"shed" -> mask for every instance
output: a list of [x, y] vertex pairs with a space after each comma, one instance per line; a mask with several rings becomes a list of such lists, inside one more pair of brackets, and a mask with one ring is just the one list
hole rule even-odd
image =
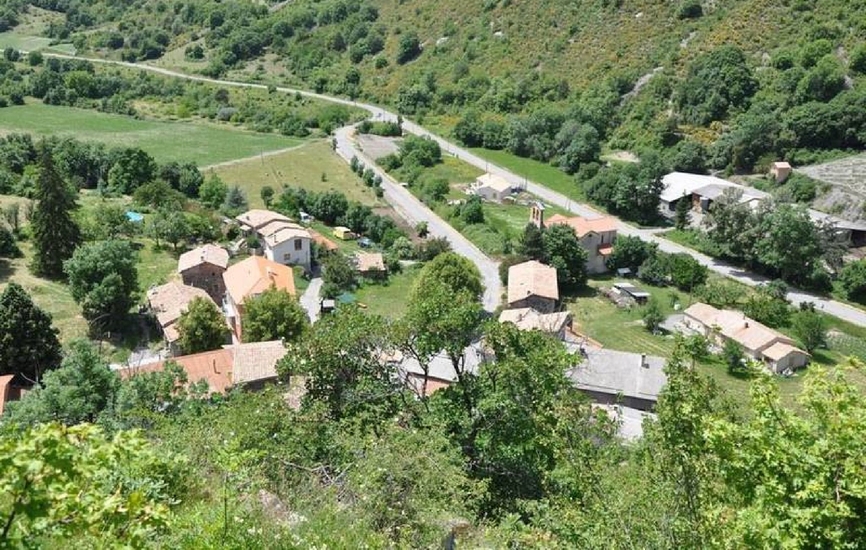
[[639, 304], [647, 302], [651, 295], [647, 292], [643, 291], [631, 283], [620, 282], [613, 284], [613, 287], [621, 293], [629, 296], [635, 300]]

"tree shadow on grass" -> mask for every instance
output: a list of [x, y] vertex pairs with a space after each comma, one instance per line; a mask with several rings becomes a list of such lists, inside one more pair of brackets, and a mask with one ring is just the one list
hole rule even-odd
[[0, 258], [0, 283], [4, 283], [8, 282], [11, 277], [15, 274], [16, 270], [15, 266], [13, 265], [11, 261], [5, 258]]

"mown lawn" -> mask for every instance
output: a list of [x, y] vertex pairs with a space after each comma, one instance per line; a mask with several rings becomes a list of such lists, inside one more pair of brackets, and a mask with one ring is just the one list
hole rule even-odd
[[404, 268], [402, 272], [390, 276], [386, 282], [380, 283], [365, 283], [356, 293], [356, 298], [359, 303], [365, 305], [367, 312], [391, 319], [396, 319], [402, 316], [405, 311], [408, 295], [422, 267], [421, 265], [414, 265]]
[[268, 184], [278, 194], [283, 185], [298, 187], [317, 192], [338, 191], [346, 195], [348, 199], [372, 206], [382, 206], [386, 204], [382, 199], [376, 198], [372, 189], [366, 186], [349, 168], [348, 164], [335, 154], [326, 140], [319, 140], [286, 152], [231, 164], [214, 168], [213, 172], [230, 185], [238, 185], [245, 193], [251, 207], [264, 207], [260, 194], [262, 188]]
[[205, 123], [152, 121], [82, 109], [38, 103], [30, 103], [25, 105], [8, 107], [0, 110], [0, 134], [14, 132], [51, 136], [67, 136], [86, 141], [99, 141], [113, 147], [141, 147], [161, 162], [176, 161], [191, 162], [203, 166], [256, 155], [265, 152], [287, 148], [302, 144], [303, 140], [275, 134], [256, 133], [237, 129], [228, 125], [218, 125]]
[[470, 148], [474, 154], [529, 180], [542, 185], [576, 200], [585, 200], [585, 197], [573, 177], [563, 172], [556, 167], [552, 165], [534, 160], [517, 156], [502, 150], [493, 150], [482, 148]]

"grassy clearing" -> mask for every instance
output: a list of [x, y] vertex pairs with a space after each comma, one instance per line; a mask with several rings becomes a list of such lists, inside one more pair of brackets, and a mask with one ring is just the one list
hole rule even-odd
[[382, 200], [376, 198], [372, 189], [365, 186], [361, 180], [350, 170], [347, 164], [332, 151], [330, 145], [327, 141], [322, 140], [309, 143], [293, 150], [261, 158], [252, 159], [214, 168], [213, 172], [230, 185], [238, 185], [246, 194], [251, 207], [264, 207], [259, 191], [266, 185], [270, 185], [277, 193], [283, 185], [294, 186], [317, 192], [330, 191], [338, 191], [344, 193], [348, 199], [372, 206], [381, 206], [385, 204]]
[[[22, 258], [0, 260], [0, 292], [10, 282], [17, 282], [29, 293], [36, 304], [52, 316], [53, 322], [60, 332], [60, 339], [64, 345], [76, 339], [88, 337], [88, 323], [81, 314], [81, 309], [74, 301], [67, 285], [61, 282], [48, 280], [34, 276], [29, 268], [34, 252], [32, 241], [21, 241], [19, 245], [24, 255]], [[150, 239], [138, 238], [132, 242], [138, 250], [139, 291], [142, 297], [147, 289], [154, 285], [163, 283], [175, 276], [177, 260], [175, 255], [166, 250], [156, 249]], [[112, 359], [122, 360], [135, 343], [131, 341], [117, 341], [113, 338], [111, 342], [106, 342], [107, 352]], [[93, 193], [81, 193], [80, 202], [82, 213], [94, 207], [104, 200]], [[0, 207], [13, 203], [25, 204], [26, 199], [12, 196], [0, 196]], [[128, 199], [110, 199], [113, 201], [128, 202]]]
[[391, 275], [384, 283], [365, 283], [356, 293], [357, 301], [365, 305], [368, 312], [391, 319], [397, 319], [405, 312], [407, 297], [421, 269], [422, 265], [414, 265], [404, 268], [401, 273]]
[[115, 147], [140, 147], [152, 155], [160, 162], [177, 161], [191, 161], [201, 166], [252, 156], [264, 152], [293, 147], [304, 141], [276, 134], [263, 134], [239, 130], [227, 125], [139, 120], [129, 117], [61, 106], [53, 106], [40, 103], [3, 108], [0, 118], [0, 132], [19, 132], [50, 136], [70, 136], [78, 139], [102, 142]]
[[472, 148], [471, 150], [474, 154], [511, 171], [520, 176], [549, 188], [575, 200], [585, 200], [585, 197], [573, 177], [563, 172], [556, 167], [549, 164], [526, 158], [522, 158], [502, 150], [493, 150], [482, 148]]

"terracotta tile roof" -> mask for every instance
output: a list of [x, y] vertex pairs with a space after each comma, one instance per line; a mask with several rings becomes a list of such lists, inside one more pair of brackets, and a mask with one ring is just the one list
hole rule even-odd
[[204, 290], [174, 282], [152, 288], [147, 293], [147, 297], [150, 307], [164, 331], [169, 343], [177, 339], [177, 331], [165, 330], [178, 320], [189, 304], [195, 298], [200, 297], [216, 305], [211, 297]]
[[384, 256], [380, 253], [372, 253], [358, 252], [355, 254], [356, 264], [356, 268], [360, 273], [373, 272], [385, 272]]
[[242, 304], [247, 297], [253, 296], [261, 293], [272, 286], [295, 295], [295, 288], [292, 269], [288, 267], [269, 260], [260, 256], [252, 256], [230, 267], [222, 274], [228, 292], [235, 304]]
[[508, 273], [508, 304], [513, 303], [532, 295], [558, 300], [559, 299], [556, 269], [533, 260], [511, 266]]
[[190, 384], [205, 380], [208, 384], [211, 393], [224, 393], [232, 384], [232, 375], [233, 353], [228, 349], [220, 349], [196, 354], [176, 357], [168, 360], [120, 370], [119, 373], [122, 378], [127, 379], [140, 374], [163, 371], [166, 361], [174, 361], [185, 370]]
[[276, 212], [262, 209], [253, 209], [239, 215], [235, 219], [241, 224], [252, 229], [257, 230], [271, 222], [277, 221], [292, 222], [291, 218]]
[[568, 217], [557, 214], [546, 220], [546, 225], [567, 225], [573, 228], [579, 239], [591, 232], [597, 233], [608, 232], [617, 230], [616, 219], [609, 216], [593, 219], [588, 219], [580, 216]]
[[224, 269], [228, 266], [229, 256], [228, 252], [222, 247], [211, 244], [205, 244], [181, 255], [178, 262], [178, 272], [181, 273], [189, 269], [205, 263]]
[[512, 184], [504, 178], [500, 176], [488, 173], [486, 173], [476, 178], [476, 183], [477, 187], [487, 187], [499, 192], [503, 192], [511, 190]]
[[506, 309], [500, 313], [499, 320], [500, 323], [511, 322], [521, 330], [538, 330], [544, 332], [556, 334], [568, 325], [572, 318], [571, 312], [562, 312], [543, 314], [531, 308]]
[[278, 340], [266, 342], [247, 343], [225, 347], [233, 352], [234, 358], [232, 377], [234, 384], [240, 384], [277, 378], [276, 365], [285, 355], [287, 351], [282, 342]]

